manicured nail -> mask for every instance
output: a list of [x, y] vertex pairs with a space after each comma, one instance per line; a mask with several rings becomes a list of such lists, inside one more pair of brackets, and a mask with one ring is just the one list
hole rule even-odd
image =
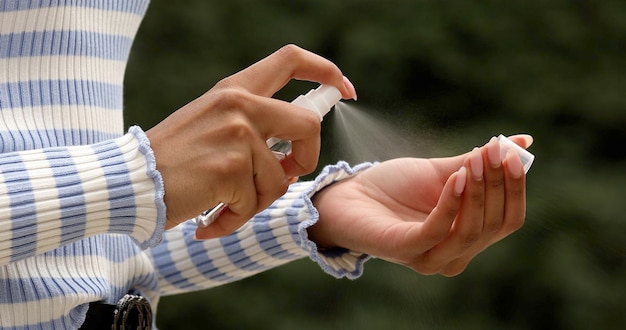
[[501, 165], [502, 161], [500, 155], [500, 148], [497, 137], [492, 137], [488, 143], [487, 145], [488, 159], [490, 163], [490, 165], [494, 168], [499, 168]]
[[506, 155], [506, 158], [507, 168], [509, 172], [514, 179], [517, 179], [521, 177], [524, 173], [523, 166], [519, 157], [515, 151], [513, 150], [509, 150]]
[[465, 167], [461, 167], [457, 173], [454, 189], [454, 192], [456, 196], [461, 196], [464, 190], [466, 183], [466, 181], [467, 171]]
[[476, 180], [482, 180], [483, 174], [483, 164], [482, 155], [480, 149], [476, 147], [477, 148], [474, 148], [471, 154], [470, 159], [471, 170], [472, 174]]
[[345, 88], [349, 91], [351, 96], [354, 101], [357, 101], [357, 96], [356, 91], [354, 86], [347, 77], [343, 76], [343, 81]]
[[518, 135], [514, 135], [507, 138], [515, 138], [513, 137], [521, 138], [523, 139], [526, 146], [526, 148], [530, 147], [534, 141], [534, 139], [531, 135], [527, 134], [516, 134]]

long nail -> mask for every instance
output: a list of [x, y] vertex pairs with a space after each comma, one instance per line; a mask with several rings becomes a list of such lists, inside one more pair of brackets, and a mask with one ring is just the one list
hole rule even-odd
[[488, 159], [491, 166], [496, 169], [500, 167], [502, 162], [500, 154], [500, 149], [499, 145], [498, 140], [496, 137], [492, 137], [488, 143], [487, 145], [487, 149]]
[[457, 173], [456, 179], [454, 187], [454, 192], [456, 196], [461, 196], [463, 192], [466, 185], [466, 181], [467, 171], [465, 167], [461, 167]]
[[470, 159], [471, 170], [472, 174], [476, 180], [482, 180], [483, 174], [483, 164], [482, 155], [480, 149], [476, 147], [477, 148], [474, 148], [471, 154]]
[[357, 101], [357, 96], [356, 91], [354, 86], [346, 76], [343, 76], [343, 81], [345, 88], [349, 91], [351, 96], [354, 101]]
[[521, 138], [523, 139], [526, 146], [524, 147], [526, 148], [530, 147], [534, 141], [534, 139], [531, 135], [527, 134], [518, 134], [516, 135], [510, 136], [508, 137], [509, 139], [514, 138]]
[[519, 157], [515, 151], [511, 149], [512, 150], [508, 150], [506, 156], [507, 168], [512, 177], [516, 179], [520, 178], [524, 173], [523, 166]]

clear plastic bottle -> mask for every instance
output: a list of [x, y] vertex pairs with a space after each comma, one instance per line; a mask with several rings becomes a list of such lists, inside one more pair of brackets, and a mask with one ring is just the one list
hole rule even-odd
[[498, 137], [498, 141], [500, 146], [501, 155], [502, 159], [504, 159], [508, 150], [512, 149], [518, 154], [523, 165], [524, 171], [526, 173], [528, 172], [534, 160], [535, 156], [503, 135], [501, 133]]

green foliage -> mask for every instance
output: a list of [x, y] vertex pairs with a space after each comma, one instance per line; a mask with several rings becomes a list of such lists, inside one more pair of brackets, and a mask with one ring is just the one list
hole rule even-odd
[[[443, 156], [465, 151], [486, 142], [491, 135], [529, 132], [536, 138], [531, 150], [537, 157], [528, 177], [528, 202], [527, 223], [519, 232], [481, 254], [460, 277], [421, 276], [399, 266], [375, 260], [368, 262], [364, 276], [356, 281], [331, 279], [308, 260], [302, 260], [240, 282], [207, 291], [163, 298], [158, 321], [161, 328], [278, 329], [501, 329], [612, 329], [626, 323], [623, 307], [626, 303], [626, 223], [625, 184], [626, 99], [622, 90], [626, 79], [626, 2], [615, 0], [540, 1], [370, 1], [304, 1], [197, 0], [178, 3], [154, 0], [139, 31], [126, 76], [126, 123], [150, 127], [224, 77], [242, 69], [290, 42], [332, 59], [355, 84], [360, 97], [357, 105], [365, 107], [387, 122], [407, 130], [420, 130], [420, 136], [434, 146], [426, 153], [411, 156]], [[343, 158], [332, 137], [332, 120], [324, 121], [322, 165]], [[304, 83], [291, 83], [275, 97], [288, 100], [310, 87]]]

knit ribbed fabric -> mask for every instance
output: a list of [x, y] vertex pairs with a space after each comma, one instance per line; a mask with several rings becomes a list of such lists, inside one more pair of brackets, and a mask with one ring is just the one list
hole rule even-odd
[[195, 226], [190, 220], [164, 233], [165, 213], [163, 184], [147, 137], [139, 127], [132, 127], [125, 134], [123, 123], [123, 77], [132, 42], [148, 4], [146, 0], [0, 0], [0, 329], [76, 329], [83, 323], [89, 302], [98, 301], [115, 303], [126, 293], [141, 294], [149, 300], [156, 315], [159, 298], [164, 295], [204, 289], [231, 282], [308, 255], [332, 276], [354, 278], [360, 276], [366, 255], [349, 251], [318, 252], [314, 243], [307, 239], [306, 229], [317, 222], [318, 215], [310, 199], [316, 191], [371, 165], [365, 164], [353, 169], [344, 163], [326, 168], [315, 181], [294, 184], [284, 196], [233, 234], [223, 238], [204, 241], [193, 241]]

